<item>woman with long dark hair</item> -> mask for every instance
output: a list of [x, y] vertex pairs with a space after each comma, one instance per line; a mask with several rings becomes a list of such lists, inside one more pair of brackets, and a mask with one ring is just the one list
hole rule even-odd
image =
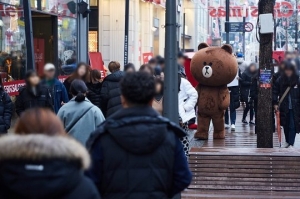
[[101, 104], [101, 100], [100, 99], [102, 83], [101, 77], [101, 73], [99, 70], [95, 69], [90, 72], [90, 82], [86, 83], [86, 84], [88, 88], [87, 98], [96, 106], [100, 108]]
[[284, 61], [284, 69], [282, 74], [276, 81], [273, 87], [273, 102], [275, 111], [280, 111], [280, 123], [284, 130], [285, 138], [286, 142], [284, 146], [289, 148], [293, 147], [295, 141], [296, 133], [300, 133], [300, 84], [299, 77], [296, 70], [296, 65], [291, 61]]
[[13, 110], [13, 105], [10, 96], [5, 92], [4, 88], [1, 77], [0, 80], [0, 134], [5, 133], [7, 133], [7, 131], [10, 127], [11, 123], [11, 119]]
[[78, 79], [84, 81], [85, 83], [90, 81], [90, 73], [91, 69], [89, 65], [83, 62], [82, 62], [78, 64], [76, 70], [64, 81], [64, 85], [68, 93], [70, 99], [72, 98], [72, 94], [70, 92], [71, 83], [76, 79]]
[[96, 106], [91, 103], [86, 97], [88, 89], [85, 83], [81, 80], [75, 79], [71, 85], [70, 91], [72, 95], [72, 99], [59, 110], [58, 115], [63, 123], [65, 129], [67, 133], [68, 133], [85, 146], [87, 140], [92, 132], [95, 131], [98, 126], [105, 120], [103, 115], [100, 109]]

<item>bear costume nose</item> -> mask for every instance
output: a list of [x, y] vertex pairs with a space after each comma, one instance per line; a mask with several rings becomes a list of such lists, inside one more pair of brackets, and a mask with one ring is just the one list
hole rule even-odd
[[206, 67], [205, 67], [207, 71], [209, 68], [207, 65]]

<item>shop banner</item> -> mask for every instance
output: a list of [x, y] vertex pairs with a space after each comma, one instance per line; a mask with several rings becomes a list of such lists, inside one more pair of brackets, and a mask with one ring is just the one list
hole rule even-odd
[[[15, 96], [19, 94], [18, 92], [20, 87], [25, 86], [25, 81], [23, 80], [18, 80], [14, 81], [6, 82], [3, 83], [5, 91], [11, 96]], [[63, 83], [68, 76], [60, 76], [59, 75], [58, 80]]]
[[92, 69], [96, 69], [100, 71], [101, 72], [101, 76], [103, 79], [106, 75], [106, 72], [104, 67], [104, 63], [102, 58], [102, 54], [99, 52], [89, 52], [89, 54], [90, 64]]
[[148, 53], [143, 53], [143, 64], [147, 64], [150, 60], [152, 57], [153, 59], [153, 53], [151, 52], [146, 52]]
[[284, 60], [285, 52], [283, 51], [273, 51], [272, 58], [277, 61], [278, 65], [279, 64]]
[[7, 93], [11, 96], [15, 96], [18, 95], [19, 88], [25, 85], [25, 81], [23, 80], [18, 80], [14, 81], [8, 82], [3, 83], [4, 88]]

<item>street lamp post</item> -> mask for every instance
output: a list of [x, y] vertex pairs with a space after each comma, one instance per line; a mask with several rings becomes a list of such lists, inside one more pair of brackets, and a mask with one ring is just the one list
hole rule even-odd
[[229, 22], [230, 12], [229, 14], [230, 10], [230, 0], [226, 0], [226, 20], [225, 24], [226, 40], [226, 44], [229, 44], [230, 43], [229, 38]]
[[179, 116], [178, 105], [178, 79], [177, 54], [177, 40], [176, 36], [177, 30], [176, 32], [177, 27], [176, 18], [176, 1], [172, 0], [166, 0], [166, 18], [165, 27], [166, 31], [165, 38], [165, 56], [166, 64], [164, 72], [165, 72], [164, 89], [163, 115], [168, 118], [173, 122], [178, 123]]
[[128, 62], [128, 53], [129, 37], [129, 8], [130, 0], [126, 0], [125, 3], [125, 23], [124, 44], [124, 67]]
[[245, 35], [245, 26], [246, 22], [247, 10], [247, 6], [245, 3], [243, 6], [243, 28], [244, 26], [243, 31], [243, 50], [244, 60], [245, 58], [245, 38], [246, 40]]
[[296, 15], [295, 30], [295, 47], [296, 47], [298, 52], [299, 52], [298, 41], [298, 0], [296, 0]]

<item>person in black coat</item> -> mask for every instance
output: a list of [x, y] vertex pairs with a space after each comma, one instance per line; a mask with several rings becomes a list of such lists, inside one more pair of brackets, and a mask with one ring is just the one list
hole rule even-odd
[[40, 83], [40, 80], [35, 71], [27, 71], [25, 78], [26, 85], [25, 86], [20, 88], [19, 90], [19, 94], [16, 99], [15, 105], [16, 111], [16, 113], [20, 116], [22, 112], [24, 112], [26, 109], [39, 107], [44, 108], [48, 108], [52, 110], [53, 110], [53, 102], [52, 98], [51, 93], [48, 88]]
[[[230, 94], [230, 107], [229, 105], [230, 114], [231, 130], [234, 131], [235, 131], [236, 113], [236, 109], [240, 107], [239, 94], [239, 86], [231, 86], [233, 87], [228, 87]], [[228, 109], [226, 109], [225, 114], [225, 128], [229, 128], [229, 114]]]
[[101, 199], [92, 181], [83, 175], [83, 171], [89, 167], [90, 160], [89, 155], [84, 147], [74, 140], [65, 136], [52, 136], [34, 134], [30, 135], [7, 135], [0, 138], [0, 198], [3, 199], [75, 199]]
[[105, 199], [147, 199], [170, 198], [184, 190], [190, 184], [192, 177], [185, 155], [182, 144], [179, 139], [186, 135], [181, 127], [165, 118], [161, 117], [151, 106], [153, 100], [155, 95], [155, 79], [148, 74], [141, 72], [127, 74], [121, 82], [122, 102], [124, 108], [114, 114], [103, 123], [91, 136], [87, 144], [89, 150], [92, 158], [92, 166], [87, 174], [96, 185], [101, 195]]
[[241, 84], [241, 95], [242, 101], [246, 102], [246, 108], [244, 109], [242, 121], [244, 124], [248, 124], [247, 120], [246, 119], [248, 113], [250, 110], [250, 120], [249, 124], [255, 124], [253, 121], [254, 116], [254, 112], [253, 101], [251, 101], [250, 92], [253, 82], [257, 80], [257, 75], [258, 71], [255, 63], [251, 63], [247, 69], [243, 72], [240, 80]]
[[[284, 130], [286, 142], [285, 147], [293, 147], [295, 141], [296, 133], [300, 133], [300, 85], [299, 76], [297, 75], [296, 66], [293, 62], [285, 61], [284, 64], [285, 68], [283, 74], [278, 78], [273, 87], [273, 98], [272, 96], [275, 111], [280, 111], [280, 123]], [[283, 99], [279, 107], [279, 102], [285, 92], [289, 87], [290, 89], [287, 94]]]
[[91, 77], [91, 78], [90, 82], [86, 84], [88, 89], [87, 97], [91, 102], [92, 103], [99, 108], [101, 108], [101, 103], [100, 99], [102, 83], [101, 80], [101, 74], [99, 70], [93, 69], [95, 70], [92, 70], [90, 75]]
[[120, 87], [119, 83], [124, 76], [126, 74], [122, 71], [120, 71], [120, 63], [116, 62], [117, 61], [113, 61], [109, 63], [108, 68], [111, 73], [111, 74], [104, 78], [102, 85], [100, 98], [101, 104], [101, 109], [103, 113], [106, 118], [108, 117], [117, 111], [122, 108], [121, 101], [121, 94]]
[[0, 116], [0, 134], [5, 133], [7, 133], [8, 129], [10, 128], [12, 115], [13, 109], [13, 105], [12, 101], [10, 97], [5, 91], [2, 83], [2, 79], [0, 78]]

